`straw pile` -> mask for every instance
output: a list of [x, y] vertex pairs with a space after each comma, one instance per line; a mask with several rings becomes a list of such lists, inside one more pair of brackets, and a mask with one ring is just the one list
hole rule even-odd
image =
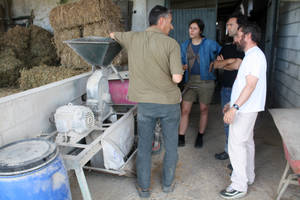
[[83, 26], [89, 24], [103, 21], [112, 20], [113, 22], [120, 21], [121, 16], [120, 8], [114, 4], [111, 0], [80, 0], [77, 2], [62, 5], [55, 8], [51, 10], [49, 18], [54, 31], [59, 31], [76, 27]]
[[90, 70], [88, 67], [84, 68], [82, 68], [74, 69], [62, 66], [58, 67], [57, 66], [53, 66], [41, 65], [42, 66], [38, 66], [31, 68], [33, 69], [26, 70], [28, 69], [22, 69], [21, 72], [21, 76], [19, 80], [20, 88], [24, 90], [25, 90], [37, 87], [53, 82], [65, 79], [82, 73], [86, 72]]
[[0, 86], [3, 87], [11, 86], [16, 84], [19, 76], [19, 71], [23, 65], [23, 62], [16, 58], [16, 55], [12, 48], [7, 48], [5, 49], [0, 50]]
[[15, 27], [10, 29], [3, 35], [3, 39], [4, 45], [5, 47], [12, 48], [16, 54], [17, 58], [23, 61], [28, 61], [28, 54], [30, 35], [30, 29], [24, 27], [18, 26]]
[[0, 98], [6, 96], [16, 93], [20, 92], [21, 90], [18, 88], [11, 87], [7, 88], [0, 88]]
[[[108, 37], [110, 32], [117, 31], [124, 31], [124, 30], [121, 26], [117, 26], [117, 23], [112, 23], [105, 21], [101, 22], [103, 23], [97, 23], [89, 24], [84, 27], [83, 33], [83, 37], [92, 36]], [[123, 49], [118, 56], [114, 59], [113, 63], [114, 65], [118, 65], [127, 64], [128, 62], [128, 56], [125, 50]]]
[[56, 65], [58, 61], [55, 48], [52, 42], [53, 36], [47, 31], [39, 27], [33, 25], [28, 28], [19, 26], [9, 29], [0, 39], [0, 87], [4, 87], [18, 84], [17, 83], [17, 79], [19, 78], [19, 70], [25, 68], [30, 68], [33, 66], [44, 64], [52, 65]]
[[[33, 25], [28, 28], [19, 26], [9, 29], [2, 37], [1, 45], [5, 48], [11, 48], [16, 53], [16, 57], [24, 62], [28, 66], [33, 66], [41, 63], [36, 63], [39, 58], [43, 61], [45, 60], [45, 57], [48, 57], [49, 62], [46, 64], [52, 65], [56, 63], [58, 59], [56, 53], [54, 44], [52, 42], [53, 37], [51, 33], [37, 26]], [[34, 59], [35, 63], [31, 63]]]
[[[116, 5], [110, 0], [80, 0], [77, 2], [62, 5], [55, 8], [51, 10], [50, 15], [50, 22], [54, 31], [54, 39], [57, 50], [57, 53], [61, 59], [61, 65], [71, 67], [76, 67], [87, 66], [87, 64], [78, 56], [65, 44], [63, 44], [63, 41], [77, 38], [91, 36], [95, 36], [108, 37], [110, 32], [117, 31], [123, 31], [122, 24], [120, 23], [121, 15], [120, 8]], [[113, 63], [118, 65], [122, 64], [127, 63], [127, 55], [123, 53], [123, 56], [119, 56], [115, 59]]]
[[57, 64], [58, 60], [55, 47], [52, 41], [53, 37], [53, 35], [49, 32], [44, 29], [34, 25], [33, 25], [29, 28], [31, 33], [30, 42], [30, 53], [32, 58], [31, 61], [31, 65], [34, 66], [42, 64], [52, 65]]
[[57, 54], [60, 58], [61, 59], [61, 63], [63, 66], [72, 67], [78, 67], [87, 66], [87, 63], [69, 47], [65, 44], [62, 42], [64, 41], [82, 37], [81, 36], [81, 31], [80, 27], [74, 27], [74, 28], [62, 30], [63, 31], [55, 32], [54, 35], [54, 41], [56, 46]]

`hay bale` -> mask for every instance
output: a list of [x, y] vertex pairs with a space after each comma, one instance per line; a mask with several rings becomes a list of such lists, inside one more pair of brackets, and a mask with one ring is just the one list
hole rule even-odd
[[111, 32], [120, 31], [124, 31], [124, 29], [122, 27], [121, 23], [114, 23], [107, 21], [103, 21], [95, 23], [85, 25], [83, 28], [83, 37], [92, 36], [109, 37], [109, 33]]
[[[17, 58], [23, 62], [25, 66], [30, 67], [35, 65], [39, 65], [42, 63], [45, 63], [49, 65], [53, 65], [57, 64], [58, 58], [56, 54], [56, 50], [54, 45], [52, 42], [53, 37], [51, 33], [37, 26], [33, 25], [28, 28], [19, 26], [9, 29], [3, 36], [0, 40], [0, 43], [3, 49], [8, 48], [12, 48], [15, 53]], [[39, 60], [41, 63], [38, 63]]]
[[0, 98], [3, 97], [16, 93], [21, 92], [22, 90], [18, 88], [12, 87], [8, 87], [10, 88], [4, 87], [6, 88], [0, 88]]
[[19, 77], [19, 69], [21, 69], [24, 63], [18, 59], [17, 60], [16, 55], [13, 50], [14, 49], [9, 48], [5, 48], [7, 49], [0, 51], [0, 87], [4, 87], [16, 85], [17, 84], [17, 80]]
[[54, 40], [56, 47], [57, 50], [57, 54], [60, 58], [61, 57], [62, 51], [67, 47], [68, 47], [67, 45], [63, 43], [63, 41], [68, 40], [79, 38], [81, 37], [81, 31], [79, 27], [74, 27], [76, 28], [62, 30], [60, 31], [55, 31], [54, 34]]
[[[95, 36], [108, 37], [109, 33], [113, 31], [125, 31], [120, 21], [121, 18], [120, 13], [120, 8], [114, 4], [111, 0], [80, 0], [79, 2], [71, 3], [62, 5], [55, 8], [51, 11], [50, 16], [50, 21], [52, 26], [54, 30], [54, 39], [57, 51], [57, 53], [61, 60], [61, 65], [71, 67], [76, 67], [87, 66], [88, 64], [84, 62], [84, 60], [69, 48], [63, 41], [77, 38], [91, 36]], [[127, 62], [127, 57], [126, 53], [123, 53], [115, 59], [113, 63], [119, 65]]]
[[54, 65], [58, 59], [55, 47], [52, 41], [53, 37], [51, 33], [44, 29], [40, 27], [33, 25], [29, 27], [31, 35], [30, 44], [30, 52], [32, 57], [33, 57], [35, 62], [32, 64], [36, 65], [36, 60], [41, 60], [41, 62], [37, 64], [39, 65], [41, 63], [47, 64], [45, 62], [46, 59], [48, 65]]
[[83, 68], [73, 69], [61, 66], [60, 67], [52, 66], [40, 65], [42, 66], [37, 66], [32, 68], [32, 69], [27, 70], [25, 69], [21, 70], [21, 76], [19, 80], [20, 86], [21, 89], [25, 90], [37, 87], [53, 82], [65, 79], [82, 73], [86, 72], [90, 70], [90, 68]]
[[30, 69], [33, 66], [46, 65], [52, 66], [55, 65], [55, 66], [58, 65], [58, 58], [51, 56], [46, 56], [42, 57], [33, 57], [31, 58], [31, 62], [29, 66]]
[[57, 7], [51, 10], [49, 18], [52, 28], [56, 31], [62, 30], [93, 23], [102, 21], [103, 20], [108, 19], [112, 21], [120, 20], [121, 16], [120, 8], [110, 0], [80, 0], [80, 1], [72, 3], [65, 4]]
[[122, 66], [128, 64], [128, 55], [125, 49], [122, 49], [120, 53], [116, 56], [112, 62], [112, 64], [118, 66]]
[[74, 68], [88, 66], [88, 63], [87, 63], [77, 54], [69, 47], [68, 46], [63, 49], [63, 50], [60, 57], [61, 59], [61, 65], [72, 68]]
[[[91, 24], [84, 26], [83, 31], [83, 36], [85, 37], [92, 36], [109, 37], [109, 33], [111, 32], [118, 31], [124, 31], [123, 26], [122, 28], [121, 24], [113, 23], [105, 21], [101, 21], [103, 22], [99, 22]], [[115, 65], [123, 65], [128, 63], [128, 56], [125, 50], [123, 49], [119, 54], [113, 61], [112, 63]]]
[[30, 31], [31, 30], [25, 27], [17, 26], [16, 27], [9, 29], [3, 36], [4, 46], [11, 48], [13, 48], [16, 53], [17, 58], [23, 61], [27, 61], [28, 59], [30, 50], [29, 49]]
[[79, 38], [80, 38], [81, 34], [81, 29], [78, 27], [74, 27], [76, 28], [61, 30], [63, 31], [58, 31], [54, 32], [54, 40], [56, 47], [58, 56], [60, 57], [61, 63], [63, 66], [72, 67], [77, 67], [88, 66], [88, 64], [79, 56], [66, 44], [63, 43], [63, 41]]

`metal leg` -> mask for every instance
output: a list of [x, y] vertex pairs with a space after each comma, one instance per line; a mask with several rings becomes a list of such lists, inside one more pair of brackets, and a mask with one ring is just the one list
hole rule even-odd
[[281, 196], [283, 195], [289, 184], [298, 185], [299, 185], [298, 180], [297, 180], [299, 175], [295, 174], [289, 174], [287, 177], [287, 174], [290, 168], [289, 164], [287, 161], [286, 167], [283, 174], [278, 187], [277, 191], [277, 195], [276, 200], [280, 200]]
[[280, 200], [281, 197], [287, 188], [289, 184], [290, 184], [294, 177], [293, 173], [292, 175], [291, 173], [285, 181], [284, 179], [284, 184], [281, 189], [280, 192], [277, 197], [276, 200]]
[[79, 168], [75, 168], [75, 171], [77, 179], [78, 182], [80, 187], [83, 199], [84, 200], [92, 200], [91, 196], [87, 183], [83, 170], [81, 167], [77, 167]]
[[280, 190], [281, 190], [282, 186], [284, 183], [284, 181], [286, 177], [289, 170], [289, 165], [288, 160], [284, 171], [284, 172], [282, 176], [277, 190], [277, 194], [279, 194]]

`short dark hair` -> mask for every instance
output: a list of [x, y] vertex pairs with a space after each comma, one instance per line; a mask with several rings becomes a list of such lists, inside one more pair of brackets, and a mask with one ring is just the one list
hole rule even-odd
[[248, 22], [247, 17], [245, 15], [239, 14], [234, 14], [230, 16], [229, 16], [228, 20], [232, 18], [236, 18], [237, 20], [238, 27], [239, 27], [244, 24], [247, 24]]
[[166, 17], [172, 12], [167, 8], [163, 6], [157, 5], [151, 9], [149, 16], [149, 24], [150, 26], [155, 25], [157, 25], [158, 21], [161, 17]]
[[252, 41], [253, 41], [258, 44], [260, 42], [261, 38], [261, 30], [259, 26], [257, 24], [253, 23], [246, 23], [248, 24], [244, 24], [239, 27], [239, 28], [245, 35], [251, 33], [251, 37]]
[[203, 34], [205, 26], [204, 22], [199, 18], [198, 18], [191, 20], [189, 23], [189, 28], [191, 24], [196, 23], [199, 28], [201, 31], [200, 37], [201, 36], [203, 36]]

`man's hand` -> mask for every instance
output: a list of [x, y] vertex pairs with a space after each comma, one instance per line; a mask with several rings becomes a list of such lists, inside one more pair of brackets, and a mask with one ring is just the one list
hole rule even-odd
[[219, 61], [224, 60], [223, 56], [221, 55], [217, 56], [217, 59], [215, 60]]
[[113, 32], [112, 31], [109, 35], [111, 39], [115, 39], [114, 35], [116, 34]]
[[184, 66], [183, 64], [183, 69], [184, 71], [188, 69], [188, 65], [186, 63]]
[[181, 74], [173, 74], [172, 77], [172, 81], [177, 84], [181, 82], [183, 75]]
[[224, 121], [226, 124], [230, 124], [234, 121], [235, 115], [237, 110], [233, 107], [232, 107], [225, 113], [224, 117]]
[[227, 112], [230, 108], [230, 103], [226, 103], [228, 104], [224, 105], [223, 110], [223, 114]]
[[214, 61], [210, 63], [209, 72], [212, 72], [214, 67]]

